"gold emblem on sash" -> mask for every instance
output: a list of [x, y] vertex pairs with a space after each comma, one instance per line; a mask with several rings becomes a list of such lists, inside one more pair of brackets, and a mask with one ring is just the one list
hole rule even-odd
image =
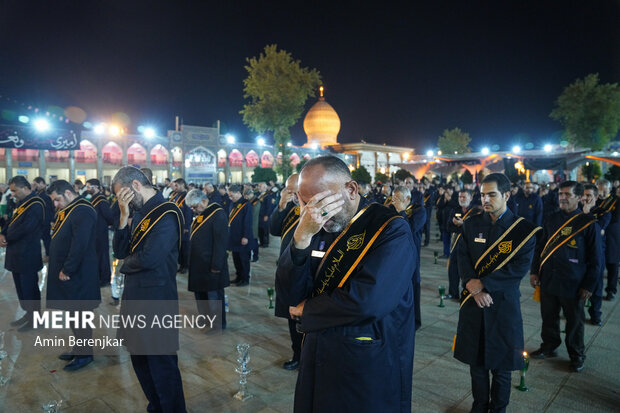
[[364, 232], [360, 234], [354, 235], [347, 239], [347, 251], [356, 250], [362, 247], [366, 231], [364, 231]]
[[572, 232], [572, 227], [564, 227], [566, 228], [562, 228], [561, 233], [562, 236], [569, 236]]
[[16, 215], [20, 215], [24, 210], [24, 208], [23, 207], [19, 207], [16, 211]]
[[512, 240], [508, 241], [505, 241], [498, 244], [499, 253], [508, 254], [512, 251]]
[[58, 217], [60, 221], [63, 221], [65, 217], [65, 211], [61, 211], [58, 213]]
[[140, 227], [140, 231], [143, 232], [148, 228], [150, 223], [150, 219], [146, 218], [141, 224]]
[[196, 217], [196, 219], [197, 223], [201, 223], [202, 222], [204, 218], [203, 215], [200, 215]]
[[572, 248], [578, 248], [578, 246], [576, 241], [574, 238], [569, 242], [568, 246]]

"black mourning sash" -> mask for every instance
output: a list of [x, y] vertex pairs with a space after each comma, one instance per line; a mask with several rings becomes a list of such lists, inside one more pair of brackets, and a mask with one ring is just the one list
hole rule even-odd
[[78, 198], [77, 200], [69, 205], [63, 209], [57, 212], [56, 216], [56, 220], [52, 228], [52, 237], [53, 239], [64, 224], [70, 214], [79, 206], [85, 206], [89, 208], [94, 209], [90, 202], [82, 198]]
[[182, 207], [185, 200], [186, 192], [182, 192], [184, 193], [179, 193], [178, 196], [174, 198], [174, 203], [180, 208]]
[[169, 213], [174, 214], [178, 220], [179, 228], [179, 236], [178, 240], [180, 249], [181, 239], [181, 232], [184, 225], [184, 217], [176, 204], [168, 201], [161, 204], [151, 210], [138, 224], [133, 230], [130, 243], [130, 252], [133, 253], [136, 248], [142, 241], [145, 237], [163, 216]]
[[547, 241], [540, 256], [541, 262], [539, 268], [539, 275], [544, 264], [550, 256], [562, 246], [575, 237], [575, 236], [597, 220], [594, 216], [585, 214], [581, 212], [581, 213], [575, 215], [569, 219], [562, 225], [558, 229]]
[[300, 217], [300, 206], [295, 206], [289, 211], [283, 222], [281, 233], [281, 239], [284, 239], [285, 235], [293, 228], [296, 226], [299, 221]]
[[410, 204], [405, 210], [405, 212], [408, 218], [409, 218], [422, 208], [422, 206], [418, 204]]
[[215, 214], [219, 210], [223, 210], [221, 206], [217, 203], [213, 203], [208, 206], [201, 214], [196, 217], [192, 223], [191, 228], [190, 239], [192, 238], [195, 232]]
[[609, 213], [616, 209], [618, 204], [618, 197], [614, 196], [610, 196], [604, 200], [599, 206], [594, 208], [591, 212], [592, 215], [596, 217], [597, 220], [601, 218], [604, 214]]
[[374, 242], [390, 221], [402, 217], [393, 210], [377, 203], [371, 203], [356, 214], [347, 226], [328, 248], [316, 272], [313, 290], [313, 296], [331, 292], [338, 287], [342, 287], [348, 278], [364, 257]]
[[90, 201], [94, 208], [95, 207], [100, 203], [103, 201], [106, 201], [107, 199], [104, 195], [100, 194], [97, 194], [95, 197], [90, 200]]
[[10, 222], [9, 227], [16, 223], [26, 210], [32, 206], [39, 203], [42, 207], [43, 213], [43, 220], [45, 220], [45, 207], [44, 202], [39, 196], [34, 196], [26, 201], [17, 208], [14, 212]]
[[[510, 261], [514, 256], [527, 242], [537, 232], [543, 228], [537, 227], [529, 221], [521, 217], [516, 220], [479, 258], [474, 267], [477, 278], [481, 279], [493, 272], [500, 269]], [[471, 293], [465, 288], [460, 297], [460, 303], [461, 307], [471, 296]]]

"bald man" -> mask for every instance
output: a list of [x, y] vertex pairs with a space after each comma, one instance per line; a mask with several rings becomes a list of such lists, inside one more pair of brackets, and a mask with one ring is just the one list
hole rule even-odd
[[[270, 231], [271, 235], [281, 238], [280, 255], [290, 242], [300, 217], [300, 210], [297, 198], [298, 184], [298, 180], [299, 174], [293, 174], [285, 181], [285, 187], [281, 192], [281, 197], [278, 206], [272, 213], [270, 221]], [[281, 299], [286, 293], [281, 292], [283, 287], [276, 281], [275, 285], [276, 295], [275, 316], [288, 319], [289, 332], [291, 339], [291, 345], [293, 352], [293, 357], [289, 360], [283, 363], [283, 368], [287, 370], [294, 370], [298, 368], [299, 364], [301, 350], [301, 346], [303, 335], [296, 330], [296, 322], [290, 317], [289, 310], [289, 305]]]
[[361, 200], [357, 184], [352, 178], [346, 164], [337, 157], [325, 156], [308, 161], [300, 173], [297, 194], [301, 209], [300, 218], [291, 241], [280, 257], [276, 274], [277, 281], [282, 287], [283, 300], [290, 305], [289, 314], [299, 322], [298, 329], [306, 334], [302, 348], [294, 405], [295, 412], [337, 411], [370, 411], [409, 412], [411, 408], [411, 395], [414, 340], [414, 304], [411, 278], [417, 264], [413, 239], [407, 222], [393, 210], [382, 205]]

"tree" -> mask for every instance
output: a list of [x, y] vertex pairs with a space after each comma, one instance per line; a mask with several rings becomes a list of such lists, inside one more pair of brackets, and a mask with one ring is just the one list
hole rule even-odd
[[620, 180], [620, 167], [616, 165], [611, 165], [605, 174], [605, 178], [611, 182], [615, 182], [613, 181]]
[[457, 153], [460, 154], [471, 152], [471, 148], [467, 145], [472, 141], [468, 133], [464, 132], [458, 128], [455, 128], [451, 130], [446, 129], [438, 139], [437, 145], [444, 155], [448, 155]]
[[271, 168], [263, 168], [258, 166], [254, 168], [254, 170], [251, 179], [253, 183], [262, 182], [267, 182], [272, 181], [276, 182], [277, 180], [276, 172]]
[[464, 184], [471, 184], [473, 181], [473, 177], [471, 173], [466, 169], [462, 174], [460, 178], [461, 180]]
[[591, 74], [582, 79], [578, 79], [564, 89], [562, 93], [555, 102], [555, 107], [550, 114], [551, 118], [558, 121], [564, 126], [566, 139], [575, 145], [591, 148], [593, 150], [602, 150], [607, 143], [616, 136], [620, 127], [620, 89], [617, 83], [611, 84], [599, 84], [598, 74]]
[[590, 161], [583, 165], [581, 168], [582, 175], [589, 181], [591, 182], [594, 180], [598, 179], [602, 176], [602, 172], [601, 167], [599, 162], [594, 161]]
[[[248, 65], [244, 66], [249, 76], [243, 81], [244, 87], [244, 98], [251, 100], [240, 112], [243, 116], [243, 122], [258, 133], [272, 132], [275, 143], [275, 152], [282, 152], [282, 159], [288, 159], [290, 154], [287, 144], [290, 138], [290, 128], [298, 121], [302, 114], [308, 97], [314, 96], [321, 81], [320, 73], [315, 69], [302, 68], [299, 60], [293, 60], [291, 54], [283, 50], [277, 50], [277, 45], [267, 45], [258, 58], [254, 57], [246, 59]], [[289, 176], [293, 170], [289, 162], [283, 162], [275, 168], [283, 176]]]
[[352, 178], [354, 180], [359, 183], [361, 182], [370, 183], [371, 183], [372, 179], [369, 173], [365, 167], [364, 166], [360, 166], [360, 167], [356, 169], [351, 172]]
[[411, 177], [412, 177], [412, 175], [408, 170], [402, 169], [400, 169], [395, 172], [393, 177], [394, 177], [395, 180], [404, 181], [406, 178]]
[[375, 182], [380, 182], [384, 184], [390, 182], [390, 178], [385, 174], [380, 172], [377, 172], [375, 175]]

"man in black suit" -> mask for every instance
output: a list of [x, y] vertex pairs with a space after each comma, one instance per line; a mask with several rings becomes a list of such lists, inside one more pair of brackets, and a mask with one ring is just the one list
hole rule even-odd
[[218, 203], [210, 203], [207, 194], [196, 189], [189, 192], [186, 197], [186, 203], [193, 211], [195, 215], [190, 232], [190, 252], [188, 286], [188, 290], [194, 292], [198, 305], [198, 310], [202, 314], [209, 312], [208, 301], [217, 300], [221, 306], [222, 329], [226, 329], [225, 296], [224, 288], [230, 285], [226, 248], [228, 236], [228, 223], [227, 214]]
[[5, 268], [12, 273], [21, 308], [27, 312], [23, 317], [11, 323], [12, 326], [21, 326], [17, 331], [26, 331], [32, 328], [33, 312], [40, 310], [40, 292], [38, 286], [38, 272], [42, 267], [42, 262], [40, 241], [42, 224], [45, 220], [45, 205], [43, 200], [37, 196], [31, 189], [30, 183], [22, 176], [15, 176], [8, 183], [13, 197], [17, 202], [13, 215], [2, 230], [0, 237], [0, 247], [6, 247]]
[[[177, 265], [182, 232], [185, 226], [182, 213], [173, 202], [166, 202], [161, 194], [154, 190], [151, 184], [143, 173], [136, 168], [129, 166], [120, 169], [113, 179], [112, 186], [118, 200], [118, 204], [121, 212], [119, 225], [114, 234], [113, 245], [115, 256], [119, 259], [124, 259], [120, 272], [126, 275], [125, 287], [123, 293], [123, 307], [138, 301], [158, 300], [156, 305], [161, 305], [163, 300], [177, 305], [178, 297], [176, 279]], [[176, 352], [178, 348], [178, 330], [162, 333], [167, 341], [166, 351], [158, 354], [146, 352], [144, 348], [135, 348], [142, 343], [139, 335], [132, 335], [127, 343], [131, 356], [132, 365], [148, 401], [147, 411], [178, 412], [186, 412], [182, 383]], [[128, 222], [131, 208], [134, 212], [131, 226]]]

